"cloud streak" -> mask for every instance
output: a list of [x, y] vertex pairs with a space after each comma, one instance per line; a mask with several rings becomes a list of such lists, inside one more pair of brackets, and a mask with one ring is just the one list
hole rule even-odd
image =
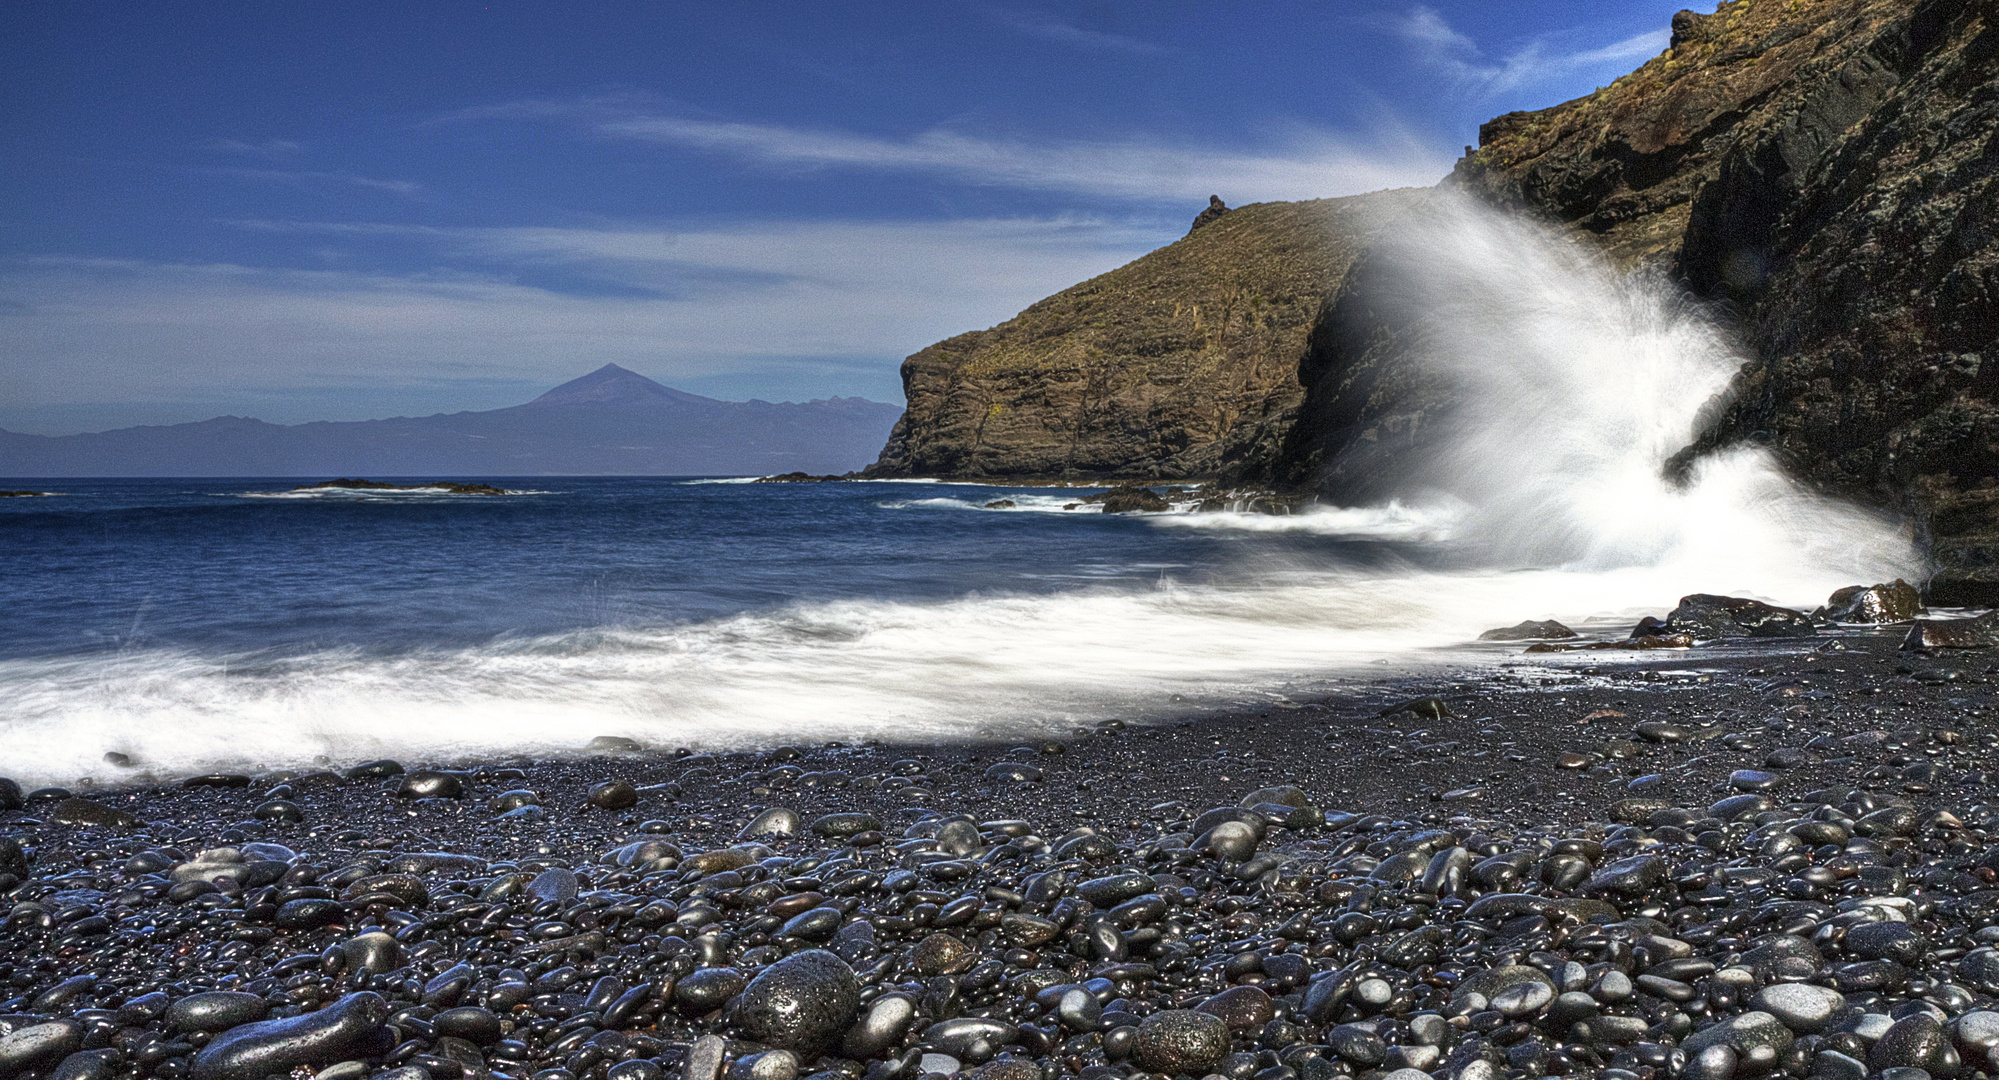
[[1048, 13], [1021, 9], [992, 8], [988, 11], [995, 20], [1024, 34], [1058, 44], [1088, 50], [1117, 52], [1143, 56], [1162, 56], [1174, 52], [1170, 48], [1140, 39], [1123, 35], [1085, 29], [1064, 21]]
[[705, 118], [675, 113], [634, 98], [602, 97], [564, 101], [522, 101], [461, 111], [432, 121], [525, 120], [574, 123], [599, 136], [685, 151], [727, 155], [773, 169], [845, 169], [927, 174], [973, 185], [1057, 192], [1160, 204], [1198, 202], [1217, 192], [1233, 202], [1307, 199], [1434, 183], [1451, 168], [1452, 158], [1429, 141], [1390, 126], [1363, 140], [1316, 129], [1301, 129], [1262, 148], [1240, 149], [1142, 138], [1101, 141], [989, 137], [940, 126], [907, 135], [877, 135], [842, 129]]
[[899, 139], [838, 130], [649, 115], [601, 122], [597, 129], [607, 136], [735, 155], [774, 166], [837, 167], [940, 174], [973, 184], [1060, 191], [1148, 201], [1185, 202], [1222, 190], [1234, 201], [1313, 198], [1433, 182], [1450, 168], [1448, 159], [1414, 141], [1362, 146], [1323, 132], [1302, 136], [1275, 150], [1245, 152], [1141, 140], [1107, 142], [1010, 140], [979, 137], [939, 127]]
[[1419, 5], [1400, 17], [1388, 21], [1384, 27], [1413, 48], [1422, 62], [1447, 75], [1463, 93], [1497, 94], [1591, 68], [1629, 65], [1656, 55], [1667, 47], [1670, 37], [1668, 30], [1649, 31], [1599, 48], [1566, 52], [1552, 50], [1546, 41], [1537, 39], [1498, 59], [1488, 57], [1471, 38], [1454, 28], [1434, 9]]
[[346, 185], [381, 191], [413, 198], [423, 194], [423, 187], [415, 182], [396, 180], [384, 180], [342, 172], [263, 169], [227, 167], [207, 170], [215, 175], [296, 185], [325, 184]]

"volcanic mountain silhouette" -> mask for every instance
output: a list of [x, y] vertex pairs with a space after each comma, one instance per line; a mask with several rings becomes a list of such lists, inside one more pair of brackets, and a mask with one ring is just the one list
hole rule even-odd
[[902, 408], [849, 396], [800, 403], [728, 402], [675, 390], [615, 364], [608, 364], [522, 405], [493, 410], [364, 421], [278, 425], [236, 415], [171, 426], [145, 426], [66, 436], [39, 436], [0, 431], [0, 477], [293, 476], [762, 475], [786, 472], [840, 473], [873, 461]]

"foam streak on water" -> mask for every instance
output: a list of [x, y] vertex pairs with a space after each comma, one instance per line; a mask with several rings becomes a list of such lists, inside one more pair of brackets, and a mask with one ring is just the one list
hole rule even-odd
[[[124, 569], [132, 629], [115, 649], [16, 650], [0, 663], [0, 771], [30, 783], [116, 777], [100, 755], [119, 750], [160, 774], [385, 757], [462, 760], [575, 748], [594, 734], [625, 734], [655, 745], [729, 745], [887, 736], [923, 738], [1068, 728], [1072, 723], [1299, 688], [1382, 661], [1426, 664], [1491, 627], [1550, 617], [1572, 622], [1662, 613], [1683, 593], [1727, 591], [1809, 608], [1837, 587], [1921, 572], [1907, 536], [1889, 523], [1799, 488], [1762, 449], [1740, 449], [1704, 461], [1678, 486], [1661, 469], [1743, 358], [1708, 318], [1660, 283], [1619, 277], [1579, 250], [1520, 222], [1441, 202], [1428, 224], [1402, 230], [1392, 251], [1421, 312], [1425, 360], [1472, 404], [1438, 422], [1439, 439], [1403, 462], [1392, 500], [1283, 517], [1230, 513], [1116, 517], [1065, 509], [1081, 492], [933, 486], [921, 493], [864, 485], [600, 484], [577, 481], [528, 500], [216, 500], [175, 509], [198, 529], [151, 552], [137, 528], [35, 518], [64, 557], [100, 540]], [[296, 606], [268, 632], [269, 650], [193, 633], [146, 638], [141, 620], [249, 620], [270, 607], [264, 592], [232, 609], [228, 590], [254, 586]], [[39, 618], [59, 636], [84, 584], [50, 576]], [[171, 576], [206, 559], [244, 564], [212, 578]], [[324, 580], [286, 573], [302, 558], [343, 569]], [[395, 636], [437, 619], [433, 645]], [[31, 586], [49, 557], [7, 580]]]

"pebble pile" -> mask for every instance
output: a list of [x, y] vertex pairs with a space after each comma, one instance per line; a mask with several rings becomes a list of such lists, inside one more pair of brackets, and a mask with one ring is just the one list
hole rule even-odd
[[[1723, 774], [1700, 791], [1618, 771], [1627, 749], [1673, 755], [1690, 735], [1684, 724], [1629, 719], [1539, 768], [1595, 787], [1582, 815], [1557, 828], [1529, 807], [1439, 796], [1386, 814], [1303, 783], [1261, 786], [1219, 806], [1170, 801], [1078, 824], [1091, 793], [1050, 794], [1059, 744], [1021, 748], [979, 774], [984, 788], [1028, 811], [1014, 818], [949, 812], [913, 758], [860, 777], [836, 771], [840, 750], [722, 754], [706, 761], [764, 784], [759, 806], [701, 792], [693, 767], [673, 786], [631, 782], [637, 746], [611, 739], [537, 791], [534, 768], [417, 769], [384, 760], [330, 773], [200, 776], [149, 801], [0, 785], [0, 888], [9, 902], [0, 944], [0, 1077], [28, 1080], [370, 1080], [724, 1080], [1032, 1080], [1218, 1076], [1236, 1080], [1493, 1080], [1561, 1076], [1629, 1080], [1795, 1077], [1967, 1080], [1999, 1073], [1999, 813], [1963, 733], [1934, 724], [1808, 750]], [[1806, 763], [1840, 752], [1845, 783], [1796, 791]], [[1415, 722], [1447, 722], [1444, 701], [1401, 710]]]

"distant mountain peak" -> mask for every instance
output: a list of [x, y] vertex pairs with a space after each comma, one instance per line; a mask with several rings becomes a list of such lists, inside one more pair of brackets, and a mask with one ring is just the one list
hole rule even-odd
[[555, 387], [527, 404], [531, 406], [574, 405], [696, 404], [720, 404], [717, 400], [676, 390], [613, 363], [608, 363], [590, 373]]

